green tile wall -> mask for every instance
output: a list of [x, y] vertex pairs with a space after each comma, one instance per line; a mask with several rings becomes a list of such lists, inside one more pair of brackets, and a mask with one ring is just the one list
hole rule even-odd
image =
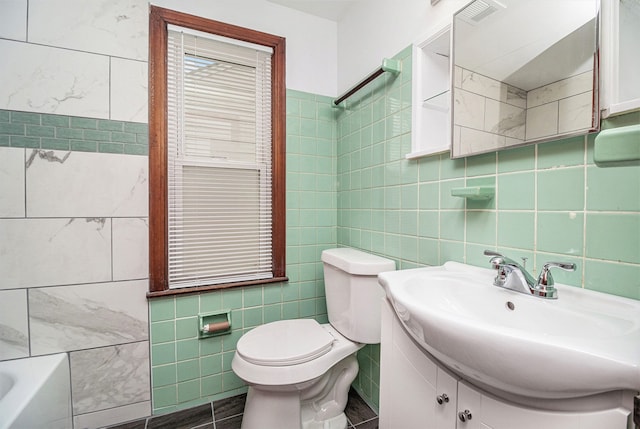
[[[559, 282], [640, 300], [640, 167], [598, 168], [592, 162], [594, 136], [572, 138], [461, 159], [451, 160], [447, 153], [408, 161], [403, 156], [410, 151], [411, 51], [407, 48], [395, 57], [402, 61], [403, 72], [397, 77], [388, 76], [378, 79], [349, 100], [337, 118], [338, 244], [355, 247], [394, 259], [400, 268], [442, 264], [449, 259], [481, 266], [488, 266], [482, 251], [487, 248], [503, 252], [515, 258], [527, 257], [527, 268], [536, 273], [543, 263], [552, 260], [575, 262], [578, 267], [576, 273], [556, 272], [554, 277]], [[379, 346], [367, 346], [358, 356], [361, 368], [355, 386], [370, 403], [377, 406], [379, 394]], [[496, 184], [496, 198], [486, 202], [468, 202], [450, 195], [451, 188], [481, 183]], [[604, 128], [640, 123], [639, 112], [602, 122]]]
[[27, 112], [0, 110], [0, 146], [33, 148], [40, 149], [128, 154], [133, 155], [148, 155], [148, 124], [119, 121]]
[[[287, 96], [287, 270], [289, 282], [263, 286], [256, 286], [150, 300], [152, 382], [154, 414], [168, 412], [244, 392], [246, 388], [242, 382], [232, 371], [231, 364], [237, 342], [241, 335], [255, 326], [272, 321], [296, 318], [314, 318], [321, 323], [327, 323], [325, 294], [320, 254], [323, 249], [337, 247], [336, 149], [335, 110], [330, 107], [330, 98], [289, 90]], [[199, 312], [209, 312], [224, 309], [231, 309], [232, 334], [199, 340], [197, 337], [197, 316]]]

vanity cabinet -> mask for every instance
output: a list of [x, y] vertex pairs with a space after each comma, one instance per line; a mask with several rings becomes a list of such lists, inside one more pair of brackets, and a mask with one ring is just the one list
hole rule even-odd
[[638, 79], [638, 71], [640, 67], [640, 51], [637, 47], [640, 43], [640, 2], [625, 0], [602, 0], [602, 74], [601, 78], [602, 100], [602, 116], [605, 117], [640, 109], [640, 79]]
[[559, 409], [550, 410], [540, 406], [526, 406], [499, 398], [476, 387], [452, 373], [416, 344], [399, 321], [390, 303], [384, 298], [382, 305], [381, 376], [379, 428], [384, 429], [402, 428], [407, 429], [559, 429], [632, 429], [631, 412], [625, 407], [611, 401], [605, 406], [578, 405], [574, 402], [573, 407], [584, 411], [563, 411]]

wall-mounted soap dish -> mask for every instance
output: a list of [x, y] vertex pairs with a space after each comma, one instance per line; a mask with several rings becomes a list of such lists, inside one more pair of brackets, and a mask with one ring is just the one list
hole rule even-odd
[[483, 185], [485, 186], [472, 186], [456, 188], [451, 189], [451, 195], [455, 197], [459, 197], [464, 198], [471, 200], [487, 200], [493, 198], [495, 194], [495, 186]]

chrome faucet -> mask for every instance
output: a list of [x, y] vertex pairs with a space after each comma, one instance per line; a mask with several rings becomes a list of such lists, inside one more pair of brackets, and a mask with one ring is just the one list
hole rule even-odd
[[557, 290], [554, 286], [554, 280], [550, 271], [551, 268], [559, 268], [568, 271], [574, 271], [577, 266], [573, 263], [569, 263], [549, 262], [544, 264], [541, 272], [536, 281], [521, 264], [499, 253], [488, 250], [484, 250], [484, 255], [491, 256], [490, 262], [492, 266], [498, 273], [494, 281], [494, 285], [519, 292], [549, 299], [557, 299]]

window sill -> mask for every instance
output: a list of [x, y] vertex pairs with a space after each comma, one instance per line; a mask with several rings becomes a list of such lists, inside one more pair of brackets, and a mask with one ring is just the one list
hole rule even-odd
[[163, 297], [196, 293], [220, 290], [236, 287], [250, 286], [275, 283], [288, 281], [288, 277], [277, 277], [269, 279], [258, 280], [220, 284], [205, 286], [170, 289], [159, 291], [151, 291], [146, 294], [148, 299]]

